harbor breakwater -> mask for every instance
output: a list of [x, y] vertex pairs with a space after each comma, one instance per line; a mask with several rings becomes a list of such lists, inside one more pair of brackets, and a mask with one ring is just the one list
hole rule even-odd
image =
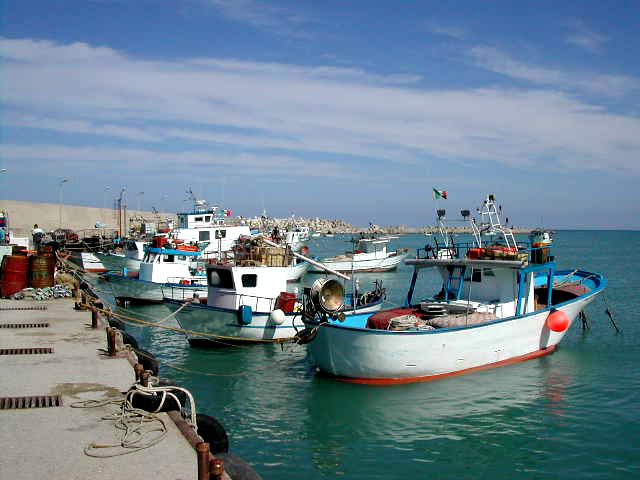
[[[9, 229], [17, 236], [29, 236], [33, 225], [37, 224], [46, 231], [52, 231], [58, 228], [66, 228], [76, 231], [87, 231], [96, 230], [96, 224], [105, 225], [98, 230], [114, 231], [118, 229], [118, 211], [112, 208], [100, 208], [87, 206], [50, 203], [7, 200], [0, 200], [0, 209], [8, 211], [9, 217]], [[288, 218], [269, 218], [268, 223], [271, 227], [275, 225], [282, 230], [294, 223], [299, 226], [305, 225], [315, 232], [339, 234], [354, 234], [369, 230], [370, 226], [365, 227], [352, 224], [342, 219], [331, 219], [298, 217], [294, 219]], [[141, 210], [126, 210], [127, 225], [131, 227], [146, 223], [156, 223], [170, 219], [177, 221], [176, 213], [153, 212]], [[437, 226], [423, 226], [415, 227], [403, 225], [390, 225], [384, 226], [372, 225], [373, 230], [383, 233], [392, 234], [417, 233], [425, 232], [437, 233]], [[262, 228], [265, 222], [262, 217], [233, 217], [224, 219], [229, 223], [246, 224], [253, 228]], [[454, 233], [471, 233], [471, 228], [459, 226], [452, 229]], [[514, 233], [525, 233], [531, 230], [525, 227], [513, 227]]]

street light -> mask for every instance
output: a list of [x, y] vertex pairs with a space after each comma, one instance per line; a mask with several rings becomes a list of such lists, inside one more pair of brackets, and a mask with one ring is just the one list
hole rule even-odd
[[138, 214], [142, 215], [141, 214], [141, 198], [144, 194], [144, 192], [142, 191], [140, 192], [138, 192]]
[[61, 179], [59, 183], [59, 228], [62, 228], [62, 210], [63, 194], [63, 190], [62, 188], [64, 183], [66, 183], [70, 181], [70, 179], [65, 177], [65, 178]]
[[110, 189], [110, 186], [106, 186], [103, 192], [103, 204], [102, 219], [105, 225], [106, 225], [106, 218], [105, 220], [106, 211], [105, 213], [106, 207], [106, 197], [107, 191], [111, 190]]

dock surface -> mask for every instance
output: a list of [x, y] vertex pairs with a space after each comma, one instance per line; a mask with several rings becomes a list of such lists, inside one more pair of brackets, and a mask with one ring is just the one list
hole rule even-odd
[[[101, 401], [120, 398], [135, 382], [134, 369], [127, 358], [114, 358], [106, 355], [107, 342], [104, 328], [92, 329], [90, 311], [74, 309], [74, 299], [60, 298], [45, 301], [0, 299], [0, 325], [28, 324], [33, 325], [48, 323], [49, 327], [37, 326], [0, 328], [0, 397], [61, 396], [63, 405], [43, 408], [0, 408], [0, 443], [2, 450], [0, 457], [0, 479], [31, 480], [36, 478], [59, 479], [100, 479], [131, 478], [195, 479], [198, 475], [196, 453], [167, 414], [158, 414], [167, 427], [167, 435], [158, 443], [148, 448], [127, 454], [97, 458], [85, 455], [85, 448], [92, 444], [119, 444], [123, 431], [115, 428], [114, 421], [102, 419], [113, 414], [114, 408], [108, 405], [91, 408], [73, 408], [86, 401]], [[110, 454], [124, 451], [119, 447], [115, 449], [97, 449], [99, 454]]]

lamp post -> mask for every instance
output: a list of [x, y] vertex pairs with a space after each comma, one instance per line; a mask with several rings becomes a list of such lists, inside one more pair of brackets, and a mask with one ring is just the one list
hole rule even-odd
[[141, 198], [144, 194], [144, 192], [142, 191], [140, 192], [138, 192], [138, 214], [141, 215]]
[[111, 190], [110, 189], [110, 186], [106, 186], [103, 192], [103, 210], [102, 219], [105, 225], [106, 225], [105, 213], [106, 207], [106, 197], [107, 191]]
[[71, 180], [68, 178], [64, 178], [60, 180], [59, 185], [59, 228], [62, 228], [62, 212], [63, 192], [63, 184], [68, 182]]

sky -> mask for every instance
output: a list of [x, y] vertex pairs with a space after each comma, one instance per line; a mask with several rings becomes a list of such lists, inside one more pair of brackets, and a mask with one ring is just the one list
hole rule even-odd
[[192, 205], [186, 192], [248, 218], [258, 215], [339, 218], [357, 225], [433, 225], [434, 217], [433, 187], [449, 193], [439, 204], [453, 220], [463, 208], [474, 210], [488, 193], [494, 193], [511, 224], [554, 228], [640, 229], [639, 181], [640, 177], [640, 4], [636, 1], [443, 1], [99, 0], [0, 0], [0, 199], [110, 207], [121, 193], [129, 208], [175, 212], [188, 210]]

